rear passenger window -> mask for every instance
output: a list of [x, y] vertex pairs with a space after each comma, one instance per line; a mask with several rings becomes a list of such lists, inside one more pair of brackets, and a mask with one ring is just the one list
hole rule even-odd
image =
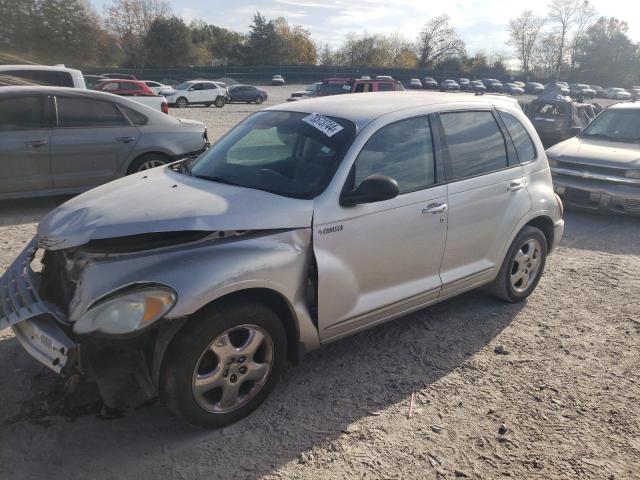
[[79, 98], [57, 97], [58, 123], [60, 127], [103, 127], [129, 125], [124, 116], [117, 109], [114, 104], [83, 98]]
[[31, 130], [44, 128], [48, 128], [46, 111], [47, 107], [47, 97], [41, 96], [21, 96], [10, 98], [0, 98], [0, 131], [8, 131]]
[[428, 117], [419, 117], [394, 123], [382, 128], [372, 136], [359, 154], [355, 164], [355, 181], [354, 188], [357, 188], [364, 179], [373, 174], [385, 175], [398, 181], [400, 194], [423, 189], [435, 183], [435, 160], [431, 132]]
[[465, 112], [442, 113], [441, 118], [449, 155], [449, 167], [447, 173], [448, 180], [455, 180], [475, 176], [502, 169], [508, 166], [507, 152], [503, 135], [491, 111], [472, 111]]
[[142, 126], [148, 124], [148, 118], [142, 114], [130, 108], [120, 105], [120, 108], [124, 111], [126, 115], [133, 125], [138, 126]]
[[519, 161], [523, 163], [534, 160], [536, 157], [536, 151], [533, 142], [525, 128], [516, 117], [506, 112], [499, 111], [500, 116], [504, 122], [515, 146]]
[[381, 91], [393, 91], [394, 89], [394, 84], [390, 83], [379, 83], [378, 86], [378, 90]]

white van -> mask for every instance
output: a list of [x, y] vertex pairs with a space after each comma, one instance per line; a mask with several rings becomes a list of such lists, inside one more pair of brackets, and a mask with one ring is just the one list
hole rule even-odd
[[[63, 65], [50, 66], [36, 65], [0, 65], [0, 80], [5, 76], [14, 77], [41, 85], [48, 86], [68, 87], [86, 89], [86, 85], [81, 71], [74, 69], [67, 68]], [[0, 84], [4, 84], [6, 82], [1, 82]]]

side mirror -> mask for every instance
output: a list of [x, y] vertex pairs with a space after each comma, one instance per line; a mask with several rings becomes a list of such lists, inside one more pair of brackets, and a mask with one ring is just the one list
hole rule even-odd
[[356, 190], [343, 195], [340, 200], [341, 206], [353, 206], [358, 204], [371, 203], [387, 200], [394, 198], [399, 195], [399, 187], [397, 181], [387, 176], [375, 174], [364, 179]]
[[572, 137], [574, 137], [580, 134], [582, 130], [582, 127], [578, 126], [572, 126], [569, 131], [569, 135]]

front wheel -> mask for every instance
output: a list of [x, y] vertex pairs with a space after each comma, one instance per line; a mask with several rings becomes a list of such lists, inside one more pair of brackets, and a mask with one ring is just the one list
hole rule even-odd
[[225, 99], [222, 97], [217, 97], [215, 101], [214, 102], [215, 107], [220, 108], [224, 107], [224, 106], [226, 103]]
[[149, 153], [141, 156], [134, 160], [129, 167], [127, 171], [127, 175], [147, 170], [165, 165], [169, 162], [168, 158], [160, 154], [153, 153]]
[[232, 301], [206, 308], [180, 332], [169, 347], [161, 380], [161, 391], [171, 409], [177, 414], [191, 423], [206, 427], [223, 427], [248, 415], [260, 405], [276, 385], [286, 361], [286, 336], [282, 323], [275, 313], [263, 304], [257, 303]]
[[187, 99], [183, 97], [179, 97], [176, 102], [176, 106], [179, 108], [184, 108], [188, 107], [189, 103]]
[[543, 232], [534, 226], [526, 226], [516, 237], [508, 251], [502, 266], [495, 280], [489, 287], [490, 292], [503, 300], [514, 303], [523, 301], [534, 291], [540, 279], [545, 267], [547, 254], [547, 243]]
[[258, 104], [262, 104], [264, 100], [263, 97], [260, 96], [256, 98], [255, 103]]

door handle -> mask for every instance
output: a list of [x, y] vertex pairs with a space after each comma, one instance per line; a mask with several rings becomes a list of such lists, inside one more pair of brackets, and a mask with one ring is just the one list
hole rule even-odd
[[508, 188], [507, 190], [511, 192], [519, 191], [520, 190], [526, 187], [526, 181], [521, 179], [519, 180], [515, 180], [510, 183]]
[[426, 214], [428, 213], [435, 214], [442, 213], [446, 212], [448, 208], [448, 204], [442, 204], [434, 203], [429, 205], [424, 209], [422, 210], [422, 214]]
[[48, 142], [43, 140], [38, 140], [36, 141], [30, 141], [24, 142], [25, 146], [35, 148], [37, 148], [48, 145]]
[[117, 136], [116, 141], [123, 143], [129, 143], [135, 140], [137, 138], [135, 137], [118, 137]]

